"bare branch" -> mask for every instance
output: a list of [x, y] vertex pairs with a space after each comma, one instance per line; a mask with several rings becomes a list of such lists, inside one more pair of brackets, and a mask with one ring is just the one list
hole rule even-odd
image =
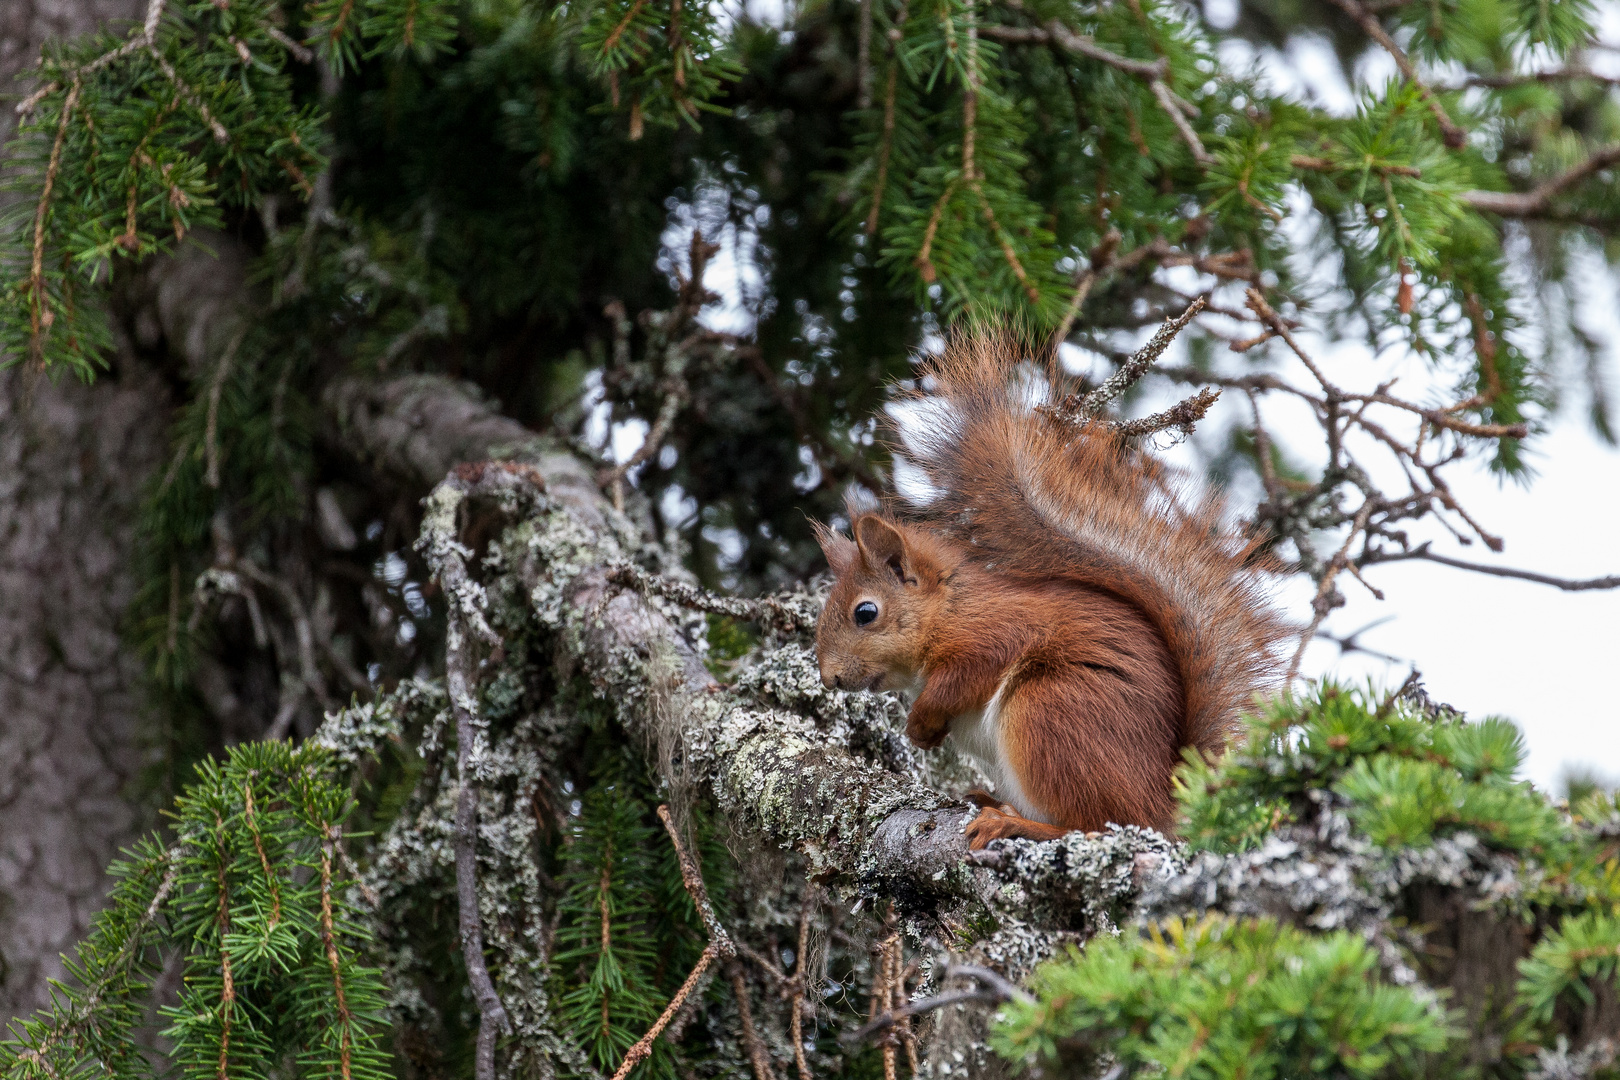
[[[1166, 83], [1160, 79], [1154, 79], [1149, 84], [1151, 90], [1165, 112], [1170, 117], [1178, 132], [1191, 151], [1195, 160], [1202, 166], [1208, 166], [1214, 162], [1214, 158], [1207, 152], [1195, 130], [1191, 126]], [[1254, 200], [1263, 209], [1274, 215], [1275, 212]]]
[[1463, 194], [1461, 199], [1477, 210], [1507, 217], [1534, 217], [1547, 211], [1553, 197], [1598, 172], [1620, 162], [1620, 143], [1595, 151], [1583, 161], [1567, 170], [1543, 181], [1528, 192], [1507, 193], [1484, 191], [1470, 191]]
[[1356, 540], [1365, 530], [1373, 507], [1372, 500], [1367, 500], [1357, 513], [1351, 528], [1339, 550], [1334, 555], [1320, 581], [1317, 592], [1312, 602], [1313, 618], [1300, 638], [1299, 644], [1289, 666], [1283, 685], [1290, 684], [1297, 675], [1305, 651], [1324, 618], [1333, 607], [1333, 585], [1336, 575], [1349, 564], [1349, 552]]
[[1185, 435], [1193, 431], [1196, 423], [1204, 417], [1208, 410], [1220, 396], [1221, 391], [1206, 387], [1190, 398], [1184, 400], [1169, 408], [1139, 419], [1111, 422], [1109, 426], [1120, 435], [1128, 437], [1145, 436], [1174, 428]]
[[983, 1002], [1000, 1005], [1009, 1001], [1034, 1002], [1034, 997], [997, 973], [976, 965], [951, 965], [946, 969], [945, 978], [967, 977], [981, 982], [981, 988], [950, 991], [932, 997], [918, 999], [900, 1008], [884, 1012], [857, 1030], [843, 1037], [845, 1043], [857, 1043], [891, 1027], [907, 1017], [964, 1002]]
[[1518, 579], [1552, 586], [1567, 591], [1607, 590], [1620, 588], [1620, 574], [1588, 579], [1565, 579], [1533, 572], [1466, 561], [1431, 552], [1427, 542], [1412, 551], [1397, 553], [1373, 553], [1359, 561], [1362, 566], [1415, 559], [1433, 562], [1461, 569], [1499, 577]]
[[736, 955], [736, 949], [729, 936], [718, 920], [708, 896], [704, 881], [695, 863], [682, 844], [676, 830], [667, 805], [659, 805], [657, 813], [669, 836], [678, 858], [684, 885], [689, 894], [710, 938], [710, 944], [720, 956], [730, 959]]
[[1128, 74], [1147, 80], [1150, 90], [1161, 107], [1171, 120], [1201, 166], [1206, 166], [1214, 162], [1184, 113], [1185, 104], [1176, 97], [1165, 80], [1170, 71], [1168, 58], [1162, 56], [1151, 62], [1137, 60], [1120, 55], [1100, 45], [1089, 35], [1076, 33], [1057, 19], [1052, 19], [1043, 27], [984, 26], [981, 31], [984, 36], [1009, 43], [1051, 43], [1077, 54], [1108, 65]]
[[613, 1076], [613, 1080], [622, 1080], [645, 1058], [650, 1054], [653, 1043], [680, 1010], [717, 954], [716, 946], [711, 942], [704, 950], [697, 963], [663, 1012], [648, 1031], [631, 1047]]
[[1072, 395], [1056, 406], [1039, 406], [1039, 410], [1052, 419], [1074, 425], [1083, 425], [1091, 422], [1107, 404], [1135, 384], [1164, 352], [1179, 333], [1206, 305], [1205, 298], [1199, 297], [1194, 300], [1180, 316], [1166, 320], [1157, 332], [1112, 375], [1095, 390], [1081, 397]]

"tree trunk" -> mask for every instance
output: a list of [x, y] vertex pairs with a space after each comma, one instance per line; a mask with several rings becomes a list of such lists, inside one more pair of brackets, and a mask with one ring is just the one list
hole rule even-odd
[[[0, 1020], [33, 1009], [47, 998], [47, 978], [63, 975], [59, 953], [71, 949], [103, 902], [108, 862], [145, 822], [132, 788], [144, 762], [139, 738], [138, 661], [119, 636], [121, 616], [132, 595], [133, 522], [142, 482], [161, 457], [170, 396], [161, 379], [126, 354], [94, 386], [51, 380], [21, 366], [0, 373], [0, 762], [0, 1000]], [[9, 0], [0, 6], [0, 85], [8, 95], [29, 89], [17, 77], [34, 65], [46, 40], [84, 33], [110, 21], [139, 18], [142, 0]], [[16, 117], [9, 100], [0, 112], [0, 146], [14, 130]]]
[[140, 737], [139, 660], [120, 636], [122, 616], [135, 587], [130, 567], [136, 511], [144, 479], [161, 458], [170, 399], [165, 385], [151, 372], [130, 360], [92, 386], [66, 381], [55, 384], [22, 365], [0, 374], [0, 715], [0, 821], [0, 1017], [33, 1009], [46, 999], [48, 977], [62, 976], [60, 956], [82, 936], [105, 897], [108, 862], [145, 822], [134, 787], [143, 762]]

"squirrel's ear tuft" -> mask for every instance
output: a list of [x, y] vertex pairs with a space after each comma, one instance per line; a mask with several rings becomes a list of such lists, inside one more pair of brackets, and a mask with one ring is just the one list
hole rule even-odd
[[813, 532], [835, 576], [843, 576], [857, 554], [856, 544], [841, 533], [820, 522], [812, 522]]
[[890, 568], [903, 580], [911, 577], [906, 543], [903, 535], [895, 525], [875, 514], [866, 514], [859, 518], [854, 525], [855, 541], [863, 558], [871, 569], [876, 570], [886, 567]]

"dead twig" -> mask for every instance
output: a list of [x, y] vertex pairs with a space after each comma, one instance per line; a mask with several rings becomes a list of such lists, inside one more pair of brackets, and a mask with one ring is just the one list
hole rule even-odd
[[857, 1043], [865, 1040], [880, 1031], [886, 1030], [905, 1018], [963, 1002], [983, 1002], [991, 1004], [1001, 1004], [1011, 1001], [1031, 1003], [1035, 1000], [1031, 995], [995, 972], [973, 965], [950, 965], [945, 972], [946, 980], [962, 977], [976, 979], [981, 985], [977, 988], [948, 991], [931, 997], [917, 999], [897, 1009], [879, 1014], [868, 1023], [842, 1039], [847, 1043]]
[[711, 942], [704, 950], [697, 963], [663, 1012], [648, 1031], [628, 1050], [625, 1057], [614, 1074], [613, 1080], [623, 1080], [635, 1066], [651, 1053], [652, 1044], [664, 1030], [683, 1006], [718, 953], [716, 946]]
[[1307, 628], [1302, 632], [1298, 646], [1292, 658], [1284, 681], [1284, 685], [1290, 684], [1297, 675], [1305, 651], [1327, 614], [1335, 606], [1333, 585], [1337, 576], [1349, 563], [1349, 552], [1354, 543], [1366, 528], [1373, 506], [1372, 500], [1368, 500], [1360, 508], [1342, 545], [1332, 558], [1319, 583], [1317, 591], [1312, 603], [1313, 617]]
[[728, 597], [713, 593], [696, 585], [649, 573], [632, 563], [621, 561], [610, 565], [607, 575], [610, 582], [647, 595], [657, 595], [690, 609], [714, 613], [758, 623], [769, 632], [787, 635], [803, 635], [813, 632], [815, 626], [814, 601], [806, 594], [792, 594], [754, 598]]
[[[711, 964], [718, 958], [733, 959], [737, 954], [736, 946], [716, 916], [699, 869], [680, 839], [667, 805], [660, 805], [656, 810], [676, 853], [684, 885], [705, 927], [709, 940], [698, 961], [668, 1005], [652, 1026], [627, 1052], [613, 1076], [613, 1080], [622, 1080], [643, 1060], [650, 1054], [653, 1043], [681, 1010]], [[734, 982], [741, 979], [734, 973]]]
[[1194, 300], [1181, 315], [1165, 321], [1158, 331], [1111, 376], [1096, 389], [1083, 396], [1072, 394], [1056, 406], [1037, 406], [1038, 410], [1053, 420], [1076, 426], [1091, 424], [1108, 403], [1122, 394], [1139, 380], [1163, 353], [1181, 330], [1205, 307], [1206, 301], [1200, 296]]
[[1144, 436], [1175, 428], [1185, 436], [1193, 431], [1196, 423], [1204, 417], [1208, 410], [1220, 396], [1221, 391], [1206, 387], [1193, 396], [1157, 413], [1134, 420], [1111, 422], [1109, 426], [1120, 435], [1128, 437]]
[[754, 1024], [747, 985], [742, 966], [733, 961], [728, 968], [738, 1008], [744, 1046], [748, 1052], [756, 1080], [776, 1080], [768, 1051]]
[[1565, 591], [1586, 591], [1620, 589], [1620, 574], [1588, 579], [1566, 579], [1534, 572], [1466, 561], [1432, 552], [1427, 541], [1415, 549], [1396, 553], [1370, 553], [1359, 561], [1362, 566], [1409, 560], [1423, 560], [1492, 576], [1523, 580], [1552, 586]]
[[1127, 74], [1146, 80], [1155, 100], [1170, 118], [1200, 166], [1207, 166], [1214, 161], [1188, 121], [1187, 112], [1197, 115], [1197, 111], [1175, 95], [1166, 81], [1169, 71], [1169, 58], [1162, 56], [1151, 62], [1125, 57], [1099, 44], [1089, 35], [1076, 33], [1060, 21], [1053, 18], [1043, 27], [984, 26], [983, 36], [1010, 43], [1050, 43], [1081, 56], [1103, 63]]

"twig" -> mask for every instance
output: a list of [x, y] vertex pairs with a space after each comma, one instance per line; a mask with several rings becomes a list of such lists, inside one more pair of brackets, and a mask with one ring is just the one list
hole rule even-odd
[[872, 0], [860, 0], [857, 42], [857, 109], [866, 110], [871, 106], [871, 88], [870, 49], [872, 25]]
[[1506, 217], [1526, 217], [1535, 216], [1547, 210], [1554, 196], [1601, 170], [1620, 162], [1620, 143], [1596, 150], [1583, 161], [1559, 174], [1543, 181], [1527, 192], [1508, 193], [1484, 191], [1467, 191], [1460, 197], [1476, 210]]
[[1364, 32], [1388, 52], [1395, 61], [1404, 78], [1415, 87], [1428, 105], [1440, 128], [1445, 144], [1452, 149], [1459, 149], [1467, 143], [1467, 132], [1453, 122], [1431, 89], [1421, 80], [1406, 54], [1383, 28], [1377, 17], [1363, 7], [1359, 0], [1331, 0], [1335, 4], [1361, 26]]
[[1357, 513], [1345, 541], [1332, 558], [1322, 577], [1312, 603], [1313, 617], [1306, 630], [1302, 632], [1299, 643], [1290, 663], [1284, 682], [1285, 686], [1291, 683], [1297, 675], [1305, 651], [1323, 620], [1332, 607], [1333, 582], [1348, 563], [1350, 549], [1357, 538], [1366, 528], [1373, 504], [1370, 498], [1365, 502]]
[[879, 146], [877, 171], [872, 194], [872, 203], [864, 227], [866, 236], [873, 236], [877, 231], [886, 184], [895, 124], [895, 98], [898, 67], [891, 57], [887, 72], [881, 140]]
[[[481, 1015], [475, 1050], [475, 1080], [495, 1080], [494, 1049], [497, 1033], [510, 1033], [511, 1022], [490, 977], [484, 956], [477, 883], [477, 858], [478, 788], [474, 756], [478, 740], [472, 681], [473, 666], [462, 618], [452, 603], [447, 621], [446, 667], [448, 688], [456, 726], [458, 788], [455, 821], [455, 856], [460, 938], [469, 984]], [[441, 582], [448, 592], [451, 585], [441, 577]]]
[[1074, 282], [1075, 288], [1058, 328], [1051, 339], [1055, 343], [1061, 343], [1065, 341], [1081, 308], [1097, 280], [1112, 267], [1115, 253], [1123, 238], [1119, 230], [1111, 227], [1089, 254], [1088, 262], [1077, 271]]
[[[705, 927], [709, 940], [699, 959], [678, 991], [652, 1026], [627, 1052], [613, 1076], [613, 1080], [622, 1080], [644, 1059], [650, 1054], [653, 1043], [679, 1012], [709, 966], [718, 957], [733, 959], [737, 954], [736, 946], [716, 917], [700, 872], [679, 838], [667, 805], [659, 805], [657, 814], [664, 826], [676, 853], [684, 885]], [[604, 906], [604, 939], [607, 933], [606, 911]]]
[[305, 64], [312, 63], [315, 58], [314, 52], [277, 28], [271, 26], [266, 28], [269, 36], [284, 48], [298, 61]]
[[1165, 80], [1170, 68], [1168, 57], [1162, 56], [1151, 62], [1130, 59], [1097, 44], [1091, 36], [1077, 33], [1054, 18], [1043, 27], [984, 26], [984, 36], [1011, 43], [1054, 43], [1069, 51], [1103, 63], [1128, 74], [1147, 80], [1150, 90], [1161, 107], [1168, 115], [1200, 165], [1207, 166], [1214, 160], [1204, 147], [1199, 136], [1189, 123], [1181, 101], [1174, 94]]
[[1528, 571], [1471, 562], [1433, 553], [1427, 542], [1412, 551], [1396, 553], [1373, 553], [1359, 562], [1364, 566], [1381, 563], [1419, 559], [1498, 577], [1519, 579], [1552, 586], [1565, 591], [1606, 590], [1620, 588], [1620, 574], [1588, 579], [1565, 579]]
[[[1209, 154], [1203, 145], [1200, 138], [1183, 114], [1167, 84], [1160, 79], [1154, 79], [1148, 85], [1165, 113], [1169, 116], [1183, 139], [1187, 144], [1199, 165], [1206, 167], [1214, 162], [1214, 158]], [[1261, 204], [1261, 208], [1274, 215], [1276, 213]]]
[[234, 335], [217, 366], [210, 385], [204, 443], [207, 463], [205, 480], [209, 487], [217, 490], [220, 485], [219, 460], [216, 437], [219, 406], [224, 384], [237, 351], [246, 333], [245, 325]]
[[767, 1048], [754, 1025], [745, 976], [741, 965], [734, 961], [727, 965], [738, 1007], [744, 1045], [748, 1051], [756, 1080], [776, 1080]]
[[1200, 296], [1192, 302], [1181, 315], [1165, 321], [1149, 341], [1138, 350], [1095, 390], [1081, 397], [1072, 395], [1057, 406], [1038, 406], [1039, 410], [1052, 419], [1078, 426], [1090, 423], [1108, 403], [1122, 394], [1139, 380], [1168, 347], [1180, 331], [1205, 307], [1206, 301]]
[[497, 1034], [511, 1032], [511, 1021], [490, 977], [485, 960], [477, 883], [478, 776], [481, 736], [471, 638], [476, 637], [493, 646], [501, 642], [483, 615], [486, 601], [482, 586], [468, 577], [464, 558], [471, 554], [458, 540], [457, 517], [466, 498], [480, 487], [544, 486], [529, 478], [531, 467], [489, 462], [462, 465], [453, 470], [428, 499], [418, 547], [434, 571], [446, 596], [446, 684], [456, 728], [458, 785], [454, 837], [459, 934], [469, 985], [481, 1015], [475, 1050], [475, 1080], [495, 1080], [494, 1050]]
[[1204, 417], [1208, 410], [1220, 396], [1221, 391], [1206, 387], [1193, 396], [1157, 413], [1134, 420], [1110, 422], [1109, 427], [1120, 435], [1128, 437], [1143, 436], [1174, 428], [1186, 435], [1192, 432], [1196, 423]]
[[715, 958], [718, 950], [712, 941], [704, 950], [696, 964], [682, 985], [653, 1025], [629, 1050], [613, 1076], [613, 1080], [622, 1080], [645, 1058], [651, 1053], [652, 1044], [664, 1030], [679, 1011], [698, 984], [701, 977]]
[[1553, 70], [1527, 73], [1479, 74], [1470, 75], [1460, 84], [1436, 88], [1438, 92], [1457, 92], [1467, 88], [1480, 87], [1498, 89], [1510, 88], [1524, 85], [1586, 80], [1613, 86], [1620, 86], [1620, 76], [1604, 75], [1584, 68], [1564, 68]]
[[811, 918], [818, 892], [817, 888], [807, 882], [801, 909], [790, 1009], [790, 1030], [799, 1080], [812, 1080], [804, 1053], [802, 1024], [808, 968], [807, 963], [808, 943]]
[[964, 1002], [983, 1002], [1001, 1004], [1011, 1001], [1031, 1004], [1035, 999], [1031, 995], [996, 973], [981, 967], [970, 965], [951, 965], [946, 969], [945, 978], [972, 977], [982, 983], [982, 988], [950, 991], [932, 997], [917, 999], [897, 1009], [884, 1012], [859, 1029], [843, 1038], [846, 1043], [854, 1043], [862, 1041], [879, 1031], [885, 1030], [907, 1017]]
[[719, 922], [707, 893], [704, 881], [695, 863], [680, 841], [667, 805], [660, 805], [657, 809], [657, 814], [666, 829], [677, 855], [684, 884], [695, 906], [709, 936], [711, 946], [715, 948], [720, 956], [730, 959], [736, 956], [736, 948], [727, 932]]
[[182, 79], [165, 56], [153, 45], [149, 43], [147, 50], [160, 70], [171, 83], [183, 99], [194, 108], [204, 122], [208, 126], [216, 141], [222, 144], [229, 142], [229, 134], [222, 124], [215, 118], [199, 94]]
[[49, 327], [52, 314], [44, 305], [44, 276], [43, 272], [44, 228], [52, 191], [60, 167], [61, 153], [67, 129], [81, 89], [81, 84], [76, 78], [63, 105], [40, 198], [36, 207], [30, 280], [31, 350], [36, 363], [42, 360], [43, 348], [40, 338], [41, 331]]
[[759, 623], [766, 631], [788, 635], [808, 634], [815, 629], [813, 603], [806, 594], [802, 604], [798, 602], [799, 594], [790, 594], [786, 597], [768, 596], [756, 598], [727, 597], [716, 594], [697, 586], [647, 572], [627, 561], [618, 561], [609, 565], [607, 577], [611, 583], [636, 590], [644, 595], [657, 595], [690, 609], [714, 613]]

